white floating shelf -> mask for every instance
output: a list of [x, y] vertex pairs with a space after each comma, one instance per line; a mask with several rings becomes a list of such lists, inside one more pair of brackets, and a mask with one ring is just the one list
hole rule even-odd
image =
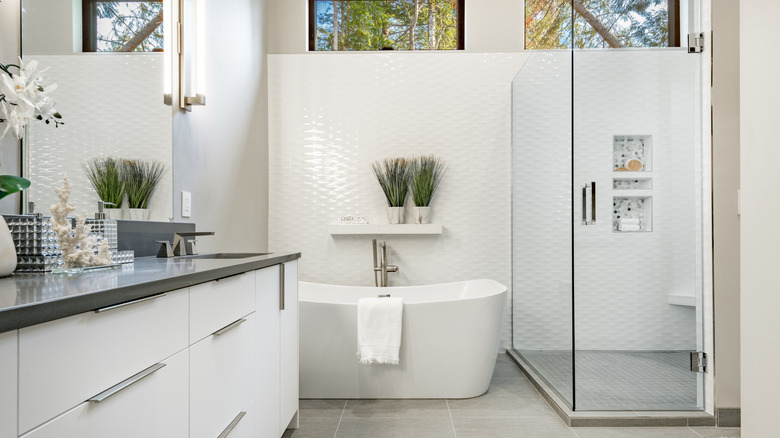
[[442, 224], [357, 224], [353, 225], [331, 224], [328, 228], [330, 235], [375, 235], [379, 234], [384, 235], [433, 235], [442, 234]]
[[674, 305], [696, 307], [696, 297], [693, 295], [671, 294], [667, 294], [668, 303]]

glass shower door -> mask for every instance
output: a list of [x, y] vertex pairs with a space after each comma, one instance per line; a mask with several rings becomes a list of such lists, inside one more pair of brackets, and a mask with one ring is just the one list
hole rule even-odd
[[512, 235], [513, 309], [512, 318], [513, 348], [531, 368], [553, 388], [570, 407], [574, 405], [572, 282], [572, 120], [572, 56], [570, 51], [533, 51], [512, 83]]
[[576, 410], [703, 410], [702, 379], [690, 370], [690, 353], [702, 350], [700, 310], [696, 306], [702, 283], [702, 158], [700, 100], [697, 81], [701, 54], [689, 54], [685, 48], [665, 49], [574, 51], [573, 98], [574, 206], [574, 389]]

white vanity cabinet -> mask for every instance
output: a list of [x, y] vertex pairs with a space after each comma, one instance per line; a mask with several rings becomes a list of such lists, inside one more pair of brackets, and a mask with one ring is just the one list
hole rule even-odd
[[185, 289], [120, 305], [84, 313], [19, 330], [19, 433], [23, 433], [57, 416], [139, 372], [187, 348], [188, 334], [188, 296]]
[[190, 383], [190, 438], [215, 438], [226, 432], [235, 419], [240, 423], [251, 423], [254, 417], [246, 418], [242, 414], [255, 396], [255, 381], [257, 373], [255, 346], [256, 333], [255, 322], [255, 312], [240, 318], [196, 343], [190, 349], [191, 376]]
[[290, 261], [283, 264], [256, 271], [257, 309], [258, 323], [257, 327], [258, 347], [258, 425], [260, 438], [279, 438], [288, 427], [298, 428], [297, 421], [291, 425], [292, 420], [297, 419], [299, 389], [298, 354], [298, 290], [297, 261]]
[[281, 435], [293, 419], [295, 420], [294, 428], [298, 427], [297, 414], [299, 406], [299, 353], [298, 312], [298, 268], [297, 261], [284, 262], [284, 286], [283, 290], [284, 304], [283, 309], [280, 313], [281, 339], [281, 346], [280, 359], [281, 363], [280, 378], [280, 404], [281, 414], [280, 423]]
[[0, 438], [13, 437], [17, 435], [17, 371], [18, 360], [17, 353], [18, 349], [17, 344], [17, 339], [18, 333], [16, 330], [0, 334]]
[[0, 334], [0, 438], [106, 438], [258, 438], [280, 438], [287, 427], [297, 427], [298, 395], [298, 332], [297, 261], [292, 261], [93, 311], [87, 312]]
[[188, 400], [189, 396], [188, 351], [184, 350], [154, 366], [154, 371], [122, 389], [115, 393], [100, 401], [87, 401], [52, 421], [44, 424], [23, 436], [23, 438], [62, 438], [66, 437], [91, 438], [188, 438]]

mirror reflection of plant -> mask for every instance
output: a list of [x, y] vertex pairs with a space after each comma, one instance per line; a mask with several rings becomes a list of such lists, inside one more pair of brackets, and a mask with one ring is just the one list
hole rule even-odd
[[0, 199], [17, 192], [19, 192], [29, 187], [31, 183], [26, 179], [18, 176], [10, 175], [0, 175]]
[[410, 170], [409, 164], [406, 158], [385, 158], [383, 162], [375, 161], [371, 166], [386, 197], [389, 207], [402, 207], [408, 191]]
[[129, 208], [148, 208], [148, 204], [149, 200], [161, 178], [165, 170], [164, 165], [156, 160], [128, 160], [126, 159], [122, 161], [122, 177], [124, 181]]
[[82, 168], [101, 200], [107, 203], [116, 204], [113, 206], [105, 204], [105, 208], [121, 208], [125, 194], [125, 185], [121, 174], [122, 168], [120, 159], [109, 157], [95, 157], [82, 164]]
[[428, 156], [421, 156], [413, 158], [412, 161], [410, 176], [410, 189], [415, 206], [421, 207], [425, 207], [429, 206], [446, 171], [446, 162], [442, 159], [433, 155]]

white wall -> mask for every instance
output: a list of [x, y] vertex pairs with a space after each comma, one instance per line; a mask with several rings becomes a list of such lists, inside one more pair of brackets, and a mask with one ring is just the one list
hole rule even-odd
[[780, 381], [772, 373], [771, 365], [780, 362], [780, 345], [777, 341], [777, 335], [780, 331], [780, 295], [776, 275], [780, 262], [780, 234], [777, 224], [780, 213], [780, 181], [775, 163], [780, 162], [780, 150], [777, 139], [777, 125], [780, 118], [780, 86], [777, 80], [780, 75], [780, 59], [755, 42], [774, 40], [777, 19], [780, 15], [780, 3], [775, 0], [740, 0], [740, 67], [741, 209], [741, 375], [742, 431], [745, 438], [757, 438], [777, 435], [777, 413], [780, 408]]
[[[465, 51], [470, 52], [514, 52], [523, 50], [524, 46], [523, 30], [524, 0], [478, 0], [476, 1], [466, 1], [465, 10], [466, 19], [465, 34]], [[308, 0], [271, 0], [269, 4], [269, 15], [274, 18], [269, 21], [269, 53], [278, 54], [290, 54], [305, 53], [308, 48]]]
[[23, 31], [24, 51], [25, 55], [63, 55], [81, 51], [82, 39], [82, 5], [81, 0], [24, 0], [24, 24]]
[[[269, 249], [274, 252], [290, 247], [303, 252], [305, 259], [300, 268], [300, 280], [325, 283], [374, 286], [371, 237], [387, 240], [390, 262], [399, 266], [401, 271], [388, 276], [392, 286], [440, 283], [488, 277], [510, 287], [510, 82], [528, 56], [524, 54], [368, 53], [338, 56], [320, 55], [273, 55], [269, 57], [270, 165], [270, 198]], [[328, 226], [346, 215], [368, 216], [370, 223], [387, 223], [385, 199], [369, 166], [374, 160], [415, 154], [435, 154], [447, 160], [449, 168], [433, 204], [432, 221], [445, 227], [441, 236], [330, 236]], [[504, 325], [504, 346], [508, 346], [510, 323], [508, 316]]]
[[[20, 5], [19, 0], [5, 0], [0, 3], [0, 61], [4, 64], [17, 63], [20, 52]], [[20, 143], [9, 130], [9, 134], [0, 140], [0, 174], [20, 175], [19, 151]], [[19, 193], [7, 197], [0, 201], [0, 214], [11, 214], [18, 213]], [[3, 122], [0, 126], [0, 135], [7, 125]]]
[[[218, 2], [206, 2], [207, 106], [194, 107], [192, 112], [174, 111], [174, 198], [176, 220], [196, 222], [199, 231], [215, 231], [216, 236], [199, 238], [200, 252], [223, 251], [261, 251], [267, 247], [267, 174], [268, 170], [267, 155], [266, 19], [267, 21], [266, 0], [227, 0]], [[181, 190], [192, 192], [192, 218], [181, 218]]]

